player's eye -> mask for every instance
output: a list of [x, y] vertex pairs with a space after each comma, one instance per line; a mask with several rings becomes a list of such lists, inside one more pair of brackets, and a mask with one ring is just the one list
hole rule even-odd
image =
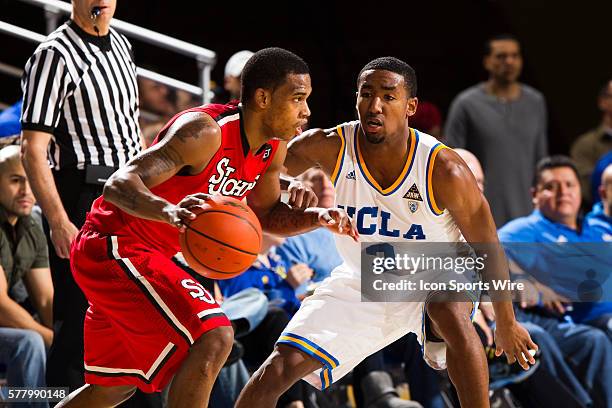
[[385, 100], [390, 101], [397, 99], [392, 95], [385, 95]]

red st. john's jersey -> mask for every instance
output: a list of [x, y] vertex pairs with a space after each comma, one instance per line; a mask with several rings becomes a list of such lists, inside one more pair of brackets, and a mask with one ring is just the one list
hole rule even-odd
[[[254, 188], [259, 177], [267, 170], [278, 147], [278, 140], [271, 140], [265, 144], [254, 154], [249, 149], [248, 142], [242, 126], [242, 117], [241, 106], [234, 104], [221, 105], [217, 104], [209, 104], [184, 111], [173, 117], [160, 132], [153, 144], [162, 139], [170, 126], [183, 114], [189, 112], [204, 112], [211, 116], [221, 128], [222, 134], [221, 145], [204, 170], [196, 175], [177, 175], [150, 189], [154, 194], [176, 204], [187, 195], [196, 193], [219, 194], [242, 199]], [[138, 238], [148, 246], [170, 256], [180, 251], [177, 228], [166, 223], [148, 220], [130, 215], [107, 201], [101, 196], [95, 200], [89, 213], [87, 219], [98, 232], [115, 235], [131, 235]]]

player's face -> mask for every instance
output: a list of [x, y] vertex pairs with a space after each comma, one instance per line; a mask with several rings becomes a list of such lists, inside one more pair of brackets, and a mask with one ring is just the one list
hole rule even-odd
[[287, 141], [302, 132], [303, 128], [307, 125], [310, 112], [307, 102], [307, 99], [312, 92], [310, 75], [306, 74], [289, 74], [283, 84], [272, 92], [271, 97], [271, 105], [267, 115], [267, 124], [275, 138]]
[[578, 216], [581, 200], [581, 191], [579, 181], [574, 171], [568, 167], [559, 167], [545, 170], [541, 174], [541, 179], [536, 188], [534, 199], [535, 206], [541, 211], [543, 215], [552, 220], [560, 222], [569, 218], [574, 218]]
[[384, 70], [369, 70], [363, 72], [358, 83], [357, 106], [361, 127], [368, 142], [376, 144], [383, 142], [387, 136], [397, 135], [408, 131], [407, 118], [416, 112], [417, 98], [410, 98], [406, 89], [403, 75]]
[[29, 215], [35, 202], [33, 194], [28, 183], [24, 169], [20, 164], [15, 165], [8, 165], [1, 171], [0, 178], [0, 204], [7, 212], [9, 216], [19, 217]]
[[519, 44], [513, 40], [496, 40], [491, 42], [491, 53], [485, 57], [484, 62], [485, 68], [493, 78], [499, 81], [507, 83], [515, 82], [518, 78], [521, 72], [523, 63]]

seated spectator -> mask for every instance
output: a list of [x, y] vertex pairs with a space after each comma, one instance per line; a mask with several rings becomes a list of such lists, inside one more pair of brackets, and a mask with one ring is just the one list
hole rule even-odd
[[610, 163], [602, 173], [601, 178], [601, 182], [598, 188], [599, 196], [601, 200], [594, 205], [592, 211], [586, 216], [588, 220], [592, 220], [593, 227], [601, 229], [603, 233], [602, 238], [605, 241], [612, 241], [612, 165]]
[[[46, 351], [53, 339], [52, 322], [52, 309], [53, 287], [49, 268], [47, 244], [41, 226], [31, 215], [35, 200], [22, 165], [18, 146], [7, 146], [0, 150], [0, 362], [7, 367], [7, 385], [18, 387], [45, 387], [45, 373]], [[30, 309], [34, 312], [35, 316], [30, 313]]]
[[12, 143], [18, 139], [21, 129], [20, 116], [21, 112], [22, 100], [21, 100], [0, 112], [0, 147]]
[[612, 149], [611, 151], [602, 156], [596, 164], [591, 177], [591, 187], [592, 196], [595, 197], [594, 201], [594, 205], [598, 204], [597, 202], [597, 198], [601, 198], [600, 195], [600, 187], [602, 184], [602, 177], [604, 172], [612, 163]]
[[253, 52], [248, 50], [242, 50], [232, 55], [228, 60], [225, 66], [224, 73], [224, 88], [229, 94], [229, 100], [240, 99], [241, 87], [241, 74], [244, 67], [253, 54]]
[[[583, 199], [587, 204], [591, 204], [596, 200], [597, 194], [593, 194], [592, 191], [596, 191], [596, 186], [591, 187], [591, 175], [597, 162], [603, 155], [612, 150], [612, 80], [609, 80], [600, 90], [598, 96], [598, 107], [602, 113], [602, 118], [600, 124], [595, 128], [580, 136], [574, 143], [571, 148], [571, 156], [575, 163], [578, 169], [582, 186]], [[595, 181], [599, 183], [599, 178]]]
[[[494, 333], [495, 315], [491, 302], [481, 302], [474, 318], [474, 323], [483, 342], [489, 365], [490, 380], [490, 389], [496, 389], [508, 386], [524, 406], [553, 406], [557, 405], [576, 406], [587, 406], [593, 403], [578, 380], [567, 365], [554, 339], [542, 328], [532, 323], [526, 322], [521, 322], [539, 348], [539, 356], [537, 366], [533, 366], [526, 372], [515, 364], [509, 366], [503, 357], [495, 357]], [[478, 159], [469, 151], [462, 149], [454, 149], [466, 163], [474, 175], [481, 191], [484, 192], [484, 175]], [[551, 382], [552, 377], [556, 380]]]
[[[510, 260], [530, 276], [522, 280], [529, 290], [520, 291], [520, 306], [516, 312], [518, 321], [533, 323], [541, 327], [552, 336], [572, 370], [597, 406], [612, 406], [612, 344], [604, 332], [588, 325], [574, 323], [573, 317], [586, 323], [605, 312], [604, 303], [574, 303], [574, 316], [568, 311], [567, 296], [579, 286], [568, 287], [567, 281], [562, 285], [556, 284], [562, 280], [556, 278], [572, 259], [559, 254], [568, 252], [572, 248], [566, 246], [559, 252], [551, 253], [556, 247], [544, 243], [568, 242], [575, 243], [602, 242], [602, 233], [594, 229], [588, 219], [581, 223], [578, 216], [581, 203], [580, 182], [577, 169], [571, 160], [563, 155], [543, 158], [538, 164], [532, 193], [535, 209], [531, 215], [510, 222], [499, 230], [500, 241], [504, 243]], [[540, 243], [541, 245], [519, 248], [511, 243]], [[572, 276], [562, 276], [564, 278], [582, 279], [576, 271]], [[549, 277], [544, 283], [541, 277]], [[604, 257], [611, 254], [602, 253]]]

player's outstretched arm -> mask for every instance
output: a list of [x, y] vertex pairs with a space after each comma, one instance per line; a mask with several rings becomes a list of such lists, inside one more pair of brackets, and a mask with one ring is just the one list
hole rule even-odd
[[[213, 119], [205, 113], [191, 112], [183, 115], [169, 128], [163, 140], [138, 155], [112, 175], [104, 186], [104, 199], [132, 215], [147, 219], [169, 223], [178, 227], [182, 225], [181, 221], [194, 217], [185, 204], [175, 205], [152, 193], [150, 189], [169, 179], [180, 171], [196, 174], [204, 169], [221, 144], [221, 130]], [[195, 205], [202, 203], [205, 197], [193, 197], [189, 203]]]
[[[476, 250], [481, 257], [486, 252], [485, 266], [483, 273], [485, 282], [491, 282], [498, 279], [509, 280], [508, 263], [497, 236], [496, 227], [493, 220], [488, 203], [478, 188], [476, 180], [466, 164], [452, 149], [442, 149], [437, 155], [433, 171], [434, 199], [439, 209], [448, 209], [458, 227], [467, 241], [474, 244]], [[497, 293], [493, 304], [497, 321], [496, 338], [497, 356], [504, 352], [509, 363], [516, 361], [525, 369], [529, 368], [527, 362], [535, 364], [533, 357], [529, 352], [530, 349], [537, 349], [526, 330], [516, 322], [509, 290], [504, 293]]]
[[289, 175], [296, 176], [313, 167], [319, 167], [329, 176], [332, 174], [342, 147], [342, 141], [334, 129], [310, 129], [295, 137], [289, 143], [287, 149], [287, 153], [284, 164]]
[[286, 145], [281, 142], [268, 169], [260, 178], [256, 186], [247, 198], [248, 204], [257, 215], [264, 230], [271, 233], [287, 236], [307, 232], [321, 226], [329, 227], [333, 232], [352, 236], [355, 240], [358, 234], [353, 227], [347, 214], [339, 209], [330, 209], [314, 207], [305, 209], [294, 208], [280, 201], [280, 187], [279, 178], [287, 152]]

